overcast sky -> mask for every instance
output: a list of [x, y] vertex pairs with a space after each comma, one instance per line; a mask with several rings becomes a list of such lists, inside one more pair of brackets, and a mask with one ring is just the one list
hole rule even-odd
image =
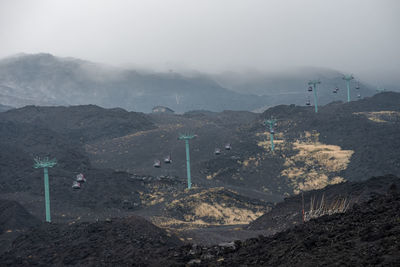
[[366, 76], [371, 80], [384, 73], [393, 76], [400, 76], [400, 0], [210, 0], [107, 0], [0, 0], [0, 58], [22, 52], [28, 53], [47, 52], [59, 56], [71, 56], [108, 64], [141, 66], [161, 70], [185, 68], [207, 72], [217, 72], [226, 70], [257, 69], [262, 71], [290, 66], [322, 66]]

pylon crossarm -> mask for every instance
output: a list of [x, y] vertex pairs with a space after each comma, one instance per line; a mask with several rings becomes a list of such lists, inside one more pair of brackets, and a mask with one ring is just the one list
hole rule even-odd
[[179, 134], [181, 135], [177, 138], [180, 140], [188, 140], [192, 139], [196, 137], [196, 135], [190, 134]]
[[34, 158], [35, 163], [34, 164], [34, 168], [50, 168], [56, 165], [57, 163], [56, 159], [55, 158], [51, 159], [47, 158], [49, 157], [41, 158], [38, 157]]

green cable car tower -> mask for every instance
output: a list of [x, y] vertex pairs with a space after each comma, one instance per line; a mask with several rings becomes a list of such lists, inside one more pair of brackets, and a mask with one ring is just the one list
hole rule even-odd
[[265, 126], [267, 126], [267, 131], [269, 126], [270, 135], [271, 149], [271, 151], [274, 151], [274, 126], [276, 126], [276, 121], [278, 121], [271, 116], [272, 117], [268, 120], [265, 120], [264, 123]]
[[347, 81], [346, 82], [347, 92], [347, 102], [350, 102], [350, 81], [354, 79], [353, 75], [344, 75], [343, 80]]
[[315, 113], [319, 112], [318, 111], [318, 107], [317, 90], [317, 84], [321, 84], [321, 81], [319, 80], [310, 80], [308, 83], [308, 85], [313, 87], [314, 97], [314, 99]]
[[44, 177], [45, 197], [45, 202], [46, 218], [46, 222], [51, 222], [50, 207], [49, 185], [48, 167], [49, 168], [51, 168], [57, 164], [57, 162], [55, 158], [50, 160], [48, 157], [46, 157], [42, 159], [38, 157], [33, 160], [35, 161], [34, 168], [43, 168], [44, 170]]
[[179, 140], [183, 140], [185, 141], [186, 153], [186, 159], [187, 173], [187, 177], [188, 189], [191, 189], [191, 178], [190, 161], [189, 144], [189, 140], [195, 138], [196, 136], [197, 135], [187, 134], [181, 134], [178, 138]]

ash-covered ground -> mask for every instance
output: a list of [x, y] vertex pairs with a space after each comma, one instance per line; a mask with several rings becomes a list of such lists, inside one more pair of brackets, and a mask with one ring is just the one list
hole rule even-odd
[[[232, 264], [236, 262], [251, 265], [285, 265], [283, 260], [286, 254], [277, 259], [259, 250], [260, 257], [255, 261], [241, 259], [260, 242], [267, 247], [283, 231], [294, 231], [324, 220], [312, 220], [303, 225], [301, 210], [310, 211], [312, 199], [317, 205], [324, 201], [327, 206], [346, 200], [347, 212], [332, 215], [335, 219], [353, 212], [361, 219], [359, 229], [368, 228], [373, 221], [358, 214], [356, 208], [384, 193], [391, 184], [399, 186], [400, 164], [400, 94], [388, 92], [350, 103], [333, 103], [320, 108], [318, 115], [310, 107], [286, 106], [273, 107], [261, 114], [236, 111], [213, 112], [195, 111], [182, 115], [166, 114], [146, 114], [89, 106], [63, 107], [26, 107], [0, 113], [0, 199], [4, 199], [1, 207], [1, 261], [11, 265], [37, 264], [42, 265], [120, 265], [129, 264], [176, 265], [200, 262], [205, 265]], [[44, 203], [43, 170], [32, 169], [34, 156], [48, 156], [57, 158], [58, 164], [49, 170], [52, 224], [44, 224]], [[193, 187], [187, 190], [185, 151], [184, 143], [177, 139], [180, 133], [193, 133], [198, 137], [190, 141]], [[271, 151], [269, 134], [262, 121], [272, 116], [278, 120], [275, 129], [275, 150]], [[88, 181], [78, 190], [72, 190], [71, 185], [78, 173], [84, 173]], [[393, 251], [391, 247], [386, 250], [379, 250], [380, 263], [390, 265]], [[313, 264], [323, 256], [313, 256], [302, 263], [288, 257], [288, 264], [305, 265]], [[133, 260], [139, 256], [136, 249], [149, 256], [145, 261]], [[162, 160], [161, 168], [153, 168], [154, 159]], [[163, 164], [163, 158], [172, 155], [172, 164]], [[214, 148], [222, 148], [222, 154], [214, 155]], [[232, 150], [224, 150], [225, 143], [231, 143]], [[147, 230], [142, 237], [138, 237], [141, 227]], [[354, 262], [359, 265], [367, 260], [361, 254], [360, 262]], [[128, 257], [121, 257], [119, 251], [125, 251]], [[232, 240], [243, 240], [233, 247]], [[342, 227], [351, 221], [343, 219]], [[261, 235], [269, 237], [248, 240]], [[222, 247], [214, 245], [226, 242]], [[166, 237], [159, 240], [155, 235]]]

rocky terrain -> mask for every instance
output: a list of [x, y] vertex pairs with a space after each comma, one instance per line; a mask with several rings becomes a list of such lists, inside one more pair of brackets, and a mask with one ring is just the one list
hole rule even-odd
[[[289, 264], [295, 264], [307, 247], [301, 245], [313, 231], [320, 232], [333, 226], [320, 215], [318, 207], [337, 221], [338, 233], [353, 223], [350, 214], [359, 220], [357, 226], [362, 232], [369, 227], [370, 217], [362, 217], [359, 206], [370, 205], [373, 212], [383, 203], [376, 195], [385, 193], [391, 184], [399, 186], [400, 164], [400, 93], [385, 92], [359, 101], [347, 103], [336, 102], [321, 107], [317, 115], [312, 108], [292, 105], [275, 106], [260, 114], [243, 111], [212, 112], [200, 110], [182, 114], [146, 114], [126, 111], [122, 109], [106, 109], [91, 105], [67, 107], [43, 107], [29, 106], [0, 113], [0, 198], [8, 200], [0, 208], [8, 219], [0, 222], [2, 246], [0, 262], [15, 265], [37, 264], [108, 265], [125, 263], [179, 265], [199, 262], [204, 265], [232, 265], [234, 261], [245, 264], [284, 265], [282, 253], [277, 259], [266, 252], [276, 239], [283, 251], [293, 251]], [[43, 170], [32, 169], [34, 156], [48, 156], [57, 158], [58, 164], [49, 170], [52, 224], [38, 224], [44, 217]], [[372, 248], [375, 244], [357, 240], [354, 246], [371, 247], [383, 264], [390, 264], [397, 231], [391, 240], [379, 236], [379, 242], [389, 242], [387, 249]], [[185, 152], [184, 143], [177, 139], [180, 133], [192, 133], [198, 136], [190, 142], [193, 188], [187, 190]], [[275, 150], [271, 151], [269, 135], [262, 121], [272, 117], [279, 119], [275, 128]], [[73, 190], [70, 186], [79, 172], [85, 173], [87, 180], [80, 190]], [[304, 266], [325, 258], [313, 250], [314, 256], [306, 257]], [[125, 241], [117, 250], [126, 251], [126, 257], [109, 250], [111, 246], [117, 246], [121, 239]], [[282, 231], [295, 240], [295, 247], [289, 247], [290, 241], [279, 240]], [[141, 253], [148, 255], [147, 261], [131, 261]], [[241, 256], [251, 250], [259, 256], [247, 259]], [[161, 168], [153, 168], [154, 159], [162, 160]], [[163, 158], [171, 154], [172, 164], [164, 164]], [[147, 231], [141, 240], [138, 236], [140, 226]], [[223, 149], [220, 155], [213, 154], [216, 147]], [[343, 245], [349, 240], [337, 237], [338, 242]], [[232, 150], [224, 150], [225, 143], [231, 143]], [[103, 235], [110, 236], [110, 243], [104, 243]], [[303, 201], [306, 220], [304, 226], [302, 216]], [[370, 221], [380, 229], [382, 222]], [[361, 254], [360, 264], [367, 260]], [[398, 200], [390, 198], [395, 207]], [[102, 255], [100, 261], [95, 260], [96, 255]], [[153, 233], [165, 238], [160, 241]], [[341, 209], [334, 214], [328, 210]], [[326, 228], [317, 228], [327, 222]]]
[[[306, 107], [290, 105], [273, 107], [260, 115], [247, 112], [231, 112], [213, 113], [200, 111], [179, 115], [154, 115], [150, 118], [158, 128], [112, 139], [90, 143], [85, 147], [93, 165], [97, 167], [104, 166], [137, 174], [166, 175], [185, 177], [185, 154], [184, 145], [176, 139], [180, 132], [194, 132], [198, 137], [190, 142], [192, 163], [192, 180], [195, 184], [203, 186], [223, 186], [247, 195], [270, 201], [279, 201], [283, 197], [302, 191], [320, 188], [347, 180], [352, 181], [362, 180], [366, 177], [383, 175], [387, 173], [400, 174], [399, 148], [400, 113], [399, 108], [400, 94], [387, 92], [379, 94], [373, 97], [349, 103], [337, 102], [321, 107], [318, 114], [314, 113], [313, 107]], [[269, 135], [262, 121], [272, 116], [278, 120], [275, 129], [275, 151], [271, 153]], [[153, 159], [161, 159], [170, 153], [173, 159], [172, 166], [165, 165], [160, 169], [152, 168]], [[228, 141], [232, 146], [232, 150], [224, 152], [218, 156], [213, 154], [215, 147], [222, 148]]]
[[[399, 259], [400, 220], [398, 214], [400, 207], [400, 195], [396, 185], [392, 184], [384, 194], [375, 194], [368, 200], [354, 205], [344, 213], [337, 213], [320, 217], [295, 226], [272, 236], [262, 236], [241, 241], [226, 242], [211, 246], [204, 246], [193, 243], [184, 245], [172, 234], [165, 231], [138, 217], [129, 217], [122, 219], [109, 219], [99, 222], [63, 224], [46, 224], [21, 234], [13, 243], [11, 249], [0, 256], [0, 262], [5, 266], [47, 265], [88, 266], [130, 265], [135, 266], [185, 266], [189, 265], [202, 266], [231, 266], [238, 265], [245, 266], [330, 265], [355, 266], [368, 265], [395, 266]], [[395, 177], [389, 177], [384, 179], [400, 179]]]
[[0, 261], [3, 266], [18, 266], [37, 265], [41, 266], [58, 265], [66, 265], [70, 266], [79, 265], [91, 266], [132, 265], [140, 266], [147, 265], [160, 265], [162, 261], [166, 265], [174, 264], [171, 261], [161, 258], [162, 250], [170, 250], [182, 244], [178, 238], [155, 226], [140, 217], [132, 216], [121, 219], [110, 219], [106, 221], [87, 223], [81, 223], [65, 225], [49, 224], [45, 225], [23, 234], [14, 241], [11, 251], [6, 253], [1, 256]]
[[321, 217], [272, 236], [267, 237], [263, 236], [256, 238], [208, 247], [189, 245], [182, 247], [175, 254], [166, 256], [176, 261], [175, 265], [191, 263], [203, 266], [302, 266], [320, 265], [361, 266], [371, 265], [378, 266], [396, 266], [400, 258], [400, 248], [399, 244], [400, 234], [400, 219], [397, 212], [400, 208], [400, 195], [395, 186], [391, 186], [387, 195], [377, 195], [368, 201], [354, 207], [346, 213]]
[[0, 199], [0, 254], [8, 248], [13, 240], [19, 235], [33, 227], [40, 225], [41, 221], [28, 212], [21, 204], [15, 201], [11, 201], [6, 199]]
[[[297, 195], [286, 198], [274, 206], [271, 211], [251, 222], [247, 227], [248, 229], [259, 230], [266, 230], [279, 232], [303, 223], [302, 212], [304, 202], [304, 209], [305, 213], [309, 212], [312, 208], [316, 209], [321, 205], [329, 209], [331, 205], [340, 200], [346, 201], [346, 205], [350, 208], [355, 205], [368, 201], [376, 195], [385, 194], [387, 190], [391, 185], [395, 185], [400, 189], [400, 179], [392, 175], [385, 175], [387, 176], [374, 177], [362, 182], [346, 182], [328, 186], [322, 189], [308, 191]], [[311, 206], [313, 200], [315, 202], [313, 207]]]

